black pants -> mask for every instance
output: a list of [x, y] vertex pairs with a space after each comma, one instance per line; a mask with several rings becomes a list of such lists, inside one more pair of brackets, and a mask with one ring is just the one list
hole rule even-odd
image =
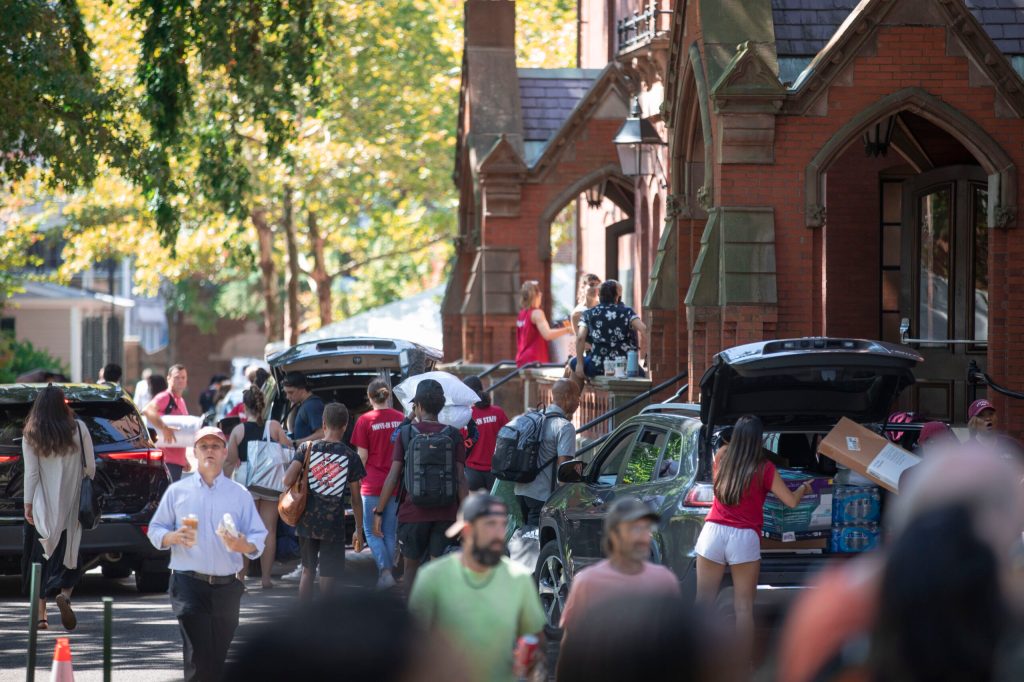
[[539, 521], [541, 509], [546, 501], [524, 496], [517, 496], [523, 516], [525, 526], [539, 526]]
[[169, 594], [173, 610], [178, 620], [184, 646], [184, 679], [188, 682], [218, 682], [222, 677], [227, 654], [239, 621], [240, 600], [243, 592], [242, 583], [236, 580], [226, 585], [211, 585], [203, 581], [176, 573], [171, 576]]
[[34, 526], [25, 522], [23, 532], [23, 549], [21, 566], [22, 572], [22, 593], [29, 597], [32, 563], [42, 563], [42, 578], [40, 586], [40, 597], [49, 599], [54, 597], [63, 589], [70, 589], [77, 586], [82, 577], [80, 552], [75, 563], [78, 568], [68, 569], [63, 563], [67, 539], [67, 531], [63, 532], [56, 548], [48, 560], [43, 555], [43, 548], [39, 541], [40, 537]]
[[485, 471], [481, 471], [466, 467], [464, 470], [467, 481], [469, 491], [476, 491], [482, 489], [486, 490], [488, 493], [492, 490], [495, 479], [494, 474]]

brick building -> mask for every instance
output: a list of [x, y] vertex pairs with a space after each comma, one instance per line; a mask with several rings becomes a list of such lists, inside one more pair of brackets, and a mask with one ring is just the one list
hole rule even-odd
[[[452, 359], [495, 360], [514, 354], [514, 291], [522, 278], [551, 279], [550, 223], [568, 202], [579, 205], [577, 268], [627, 280], [630, 296], [652, 328], [651, 359], [655, 380], [687, 368], [694, 379], [702, 374], [713, 354], [724, 347], [765, 338], [824, 335], [900, 340], [903, 336], [926, 357], [905, 407], [963, 424], [967, 405], [979, 392], [965, 380], [972, 361], [1011, 388], [1024, 386], [1024, 246], [1017, 236], [1018, 168], [1024, 161], [1024, 0], [687, 0], [671, 1], [580, 0], [579, 63], [574, 83], [593, 78], [569, 112], [536, 100], [556, 94], [529, 88], [514, 62], [514, 3], [507, 0], [466, 1], [466, 46], [456, 179], [461, 191], [461, 242], [444, 309], [446, 354]], [[642, 177], [624, 177], [612, 141], [635, 97], [668, 146], [652, 148], [660, 162]], [[994, 397], [1013, 431], [1024, 432], [1024, 409]], [[604, 187], [603, 200], [593, 208], [581, 195], [592, 186]]]

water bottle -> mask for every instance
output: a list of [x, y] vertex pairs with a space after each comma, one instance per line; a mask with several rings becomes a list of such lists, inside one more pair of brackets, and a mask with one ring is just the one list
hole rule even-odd
[[627, 361], [626, 374], [630, 377], [635, 377], [639, 375], [638, 354], [636, 350], [630, 350], [627, 354]]
[[605, 359], [603, 364], [605, 376], [614, 376], [615, 372], [615, 360], [609, 357]]

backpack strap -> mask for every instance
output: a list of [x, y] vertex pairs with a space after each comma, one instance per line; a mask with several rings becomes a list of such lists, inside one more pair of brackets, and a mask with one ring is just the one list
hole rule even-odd
[[168, 397], [168, 401], [165, 406], [163, 414], [164, 416], [173, 414], [173, 410], [177, 409], [177, 402], [174, 397], [173, 393], [168, 390], [167, 393]]

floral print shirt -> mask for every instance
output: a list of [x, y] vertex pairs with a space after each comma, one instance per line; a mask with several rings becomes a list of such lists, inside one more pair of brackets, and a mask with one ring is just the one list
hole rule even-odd
[[609, 358], [625, 357], [630, 350], [638, 350], [636, 331], [631, 326], [631, 322], [639, 317], [633, 309], [621, 303], [600, 304], [584, 312], [582, 322], [587, 328], [587, 340], [592, 346], [591, 357], [600, 363]]

